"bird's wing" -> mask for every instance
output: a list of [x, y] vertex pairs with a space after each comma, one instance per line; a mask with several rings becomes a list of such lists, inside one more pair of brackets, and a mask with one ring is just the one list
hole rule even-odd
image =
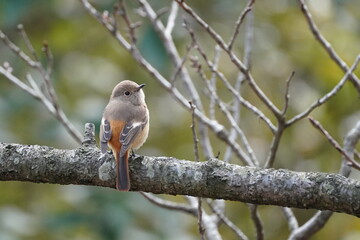
[[120, 142], [122, 145], [120, 153], [120, 155], [124, 155], [126, 152], [131, 146], [134, 141], [138, 135], [144, 128], [146, 126], [147, 120], [146, 118], [143, 122], [128, 122], [124, 127], [120, 135]]

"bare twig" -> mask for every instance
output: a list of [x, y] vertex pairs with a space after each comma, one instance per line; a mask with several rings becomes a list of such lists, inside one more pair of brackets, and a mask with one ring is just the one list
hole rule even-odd
[[191, 7], [181, 0], [175, 0], [201, 27], [203, 27], [210, 36], [228, 55], [230, 59], [234, 64], [246, 77], [250, 86], [259, 98], [269, 109], [277, 118], [281, 118], [281, 112], [270, 100], [260, 88], [255, 81], [252, 76], [248, 69], [241, 60], [237, 57], [235, 53], [229, 49], [227, 45], [221, 36], [203, 20], [200, 16], [195, 13]]
[[316, 101], [306, 110], [300, 114], [299, 114], [295, 116], [291, 119], [286, 122], [287, 127], [288, 126], [293, 124], [299, 120], [300, 120], [306, 117], [316, 108], [320, 106], [326, 102], [332, 97], [336, 95], [341, 89], [346, 82], [347, 80], [356, 69], [360, 61], [360, 55], [358, 55], [354, 63], [344, 76], [334, 88], [322, 97], [320, 98]]
[[149, 193], [141, 192], [139, 193], [152, 203], [160, 207], [168, 209], [187, 213], [194, 216], [197, 216], [197, 210], [191, 206], [186, 204], [178, 203], [166, 200], [160, 198], [155, 196], [156, 195]]
[[319, 122], [310, 117], [307, 119], [309, 119], [312, 125], [323, 133], [328, 140], [333, 146], [336, 150], [342, 154], [348, 162], [348, 165], [358, 170], [360, 170], [360, 164], [354, 160], [353, 160], [352, 156], [351, 158], [333, 137], [325, 130]]
[[175, 25], [175, 21], [177, 16], [178, 10], [178, 4], [176, 2], [172, 2], [172, 3], [171, 7], [170, 12], [167, 23], [164, 33], [165, 33], [165, 35], [171, 36], [171, 34], [173, 30]]
[[15, 76], [12, 73], [12, 72], [1, 66], [0, 67], [0, 73], [3, 75], [10, 81], [32, 96], [37, 99], [39, 99], [38, 92], [35, 91], [35, 90], [24, 83]]
[[[291, 235], [288, 240], [293, 240], [308, 239], [325, 225], [332, 215], [334, 213], [330, 211], [318, 211], [315, 215], [304, 224], [300, 227], [292, 231]], [[360, 139], [360, 121], [358, 121], [354, 128], [350, 130], [344, 140], [344, 150], [348, 156], [352, 157], [354, 154], [356, 145]], [[347, 177], [350, 175], [351, 169], [348, 164], [348, 160], [343, 155], [343, 163], [339, 172], [343, 176]]]
[[[241, 103], [235, 95], [233, 101], [233, 104], [231, 108], [233, 117], [237, 124], [238, 125], [239, 125], [240, 113], [241, 107], [240, 109]], [[235, 89], [238, 93], [239, 96], [241, 93], [241, 86], [243, 82], [244, 78], [244, 75], [241, 73], [239, 73], [235, 87]], [[229, 147], [227, 147], [225, 151], [223, 159], [225, 162], [229, 162], [232, 156], [232, 149]], [[229, 135], [231, 139], [235, 141], [237, 137], [237, 132], [235, 128], [231, 128]]]
[[193, 140], [194, 144], [194, 151], [195, 159], [198, 163], [199, 161], [199, 156], [198, 145], [199, 139], [197, 138], [195, 122], [195, 114], [194, 114], [196, 107], [191, 100], [190, 102], [189, 100], [189, 104], [192, 110], [192, 123], [190, 127], [192, 131]]
[[[195, 122], [195, 117], [194, 113], [195, 109], [196, 108], [192, 102], [193, 101], [189, 101], [190, 106], [192, 110], [192, 123], [190, 127], [191, 127], [193, 137], [194, 147], [194, 153], [196, 162], [199, 162], [198, 141], [199, 142], [198, 138], [197, 138]], [[202, 240], [205, 240], [205, 229], [203, 225], [203, 221], [202, 200], [199, 196], [197, 199], [198, 221], [198, 229]]]
[[52, 104], [53, 104], [57, 114], [60, 114], [58, 108], [59, 110], [59, 106], [55, 91], [52, 84], [51, 79], [52, 70], [53, 64], [53, 57], [47, 41], [43, 42], [43, 46], [42, 50], [45, 54], [47, 58], [47, 64], [46, 71], [42, 64], [39, 70], [42, 74], [45, 87], [45, 90]]
[[173, 87], [175, 86], [175, 82], [179, 74], [179, 73], [183, 67], [188, 58], [190, 53], [194, 46], [194, 44], [192, 41], [191, 44], [187, 46], [186, 51], [181, 60], [181, 61], [180, 65], [176, 67], [175, 71], [170, 80], [171, 83]]
[[233, 87], [222, 73], [216, 69], [214, 63], [211, 62], [207, 57], [205, 53], [202, 49], [195, 36], [192, 30], [188, 25], [186, 21], [184, 25], [191, 37], [195, 43], [200, 54], [203, 58], [212, 72], [216, 74], [219, 79], [223, 82], [228, 89], [241, 104], [252, 112], [262, 120], [268, 125], [272, 132], [275, 132], [275, 127], [269, 119], [257, 108], [249, 102], [242, 98], [238, 91]]
[[[220, 57], [221, 52], [221, 48], [217, 45], [215, 47], [215, 53], [213, 61], [213, 66], [215, 71], [212, 72], [210, 80], [210, 84], [216, 93], [216, 82], [217, 76], [214, 72], [218, 70], [217, 69]], [[209, 115], [211, 119], [216, 119], [215, 114], [215, 100], [213, 96], [214, 95], [210, 95], [209, 110]], [[194, 40], [191, 41], [194, 42]]]
[[[238, 125], [229, 111], [225, 105], [220, 99], [215, 91], [211, 85], [210, 81], [207, 79], [197, 59], [193, 59], [192, 61], [193, 63], [193, 67], [196, 68], [202, 80], [205, 82], [210, 93], [210, 95], [228, 120], [231, 125], [236, 131], [239, 135], [246, 150], [248, 154], [246, 154], [241, 150], [240, 150], [239, 154], [240, 153], [239, 157], [242, 162], [247, 165], [252, 166], [256, 166], [258, 162], [254, 153], [244, 133]], [[230, 139], [229, 140], [233, 143], [231, 144], [235, 145], [235, 141]], [[200, 49], [200, 45], [196, 45], [198, 49]]]
[[269, 153], [264, 168], [269, 168], [273, 166], [280, 142], [283, 133], [287, 126], [285, 120], [285, 118], [286, 112], [288, 108], [289, 96], [289, 89], [291, 80], [294, 76], [294, 72], [293, 72], [288, 79], [286, 83], [285, 97], [285, 101], [284, 106], [282, 112], [282, 117], [278, 117], [277, 120], [278, 124], [275, 133], [274, 131], [274, 136], [272, 140]]
[[32, 68], [36, 69], [40, 74], [45, 87], [43, 89], [37, 86], [37, 83], [35, 82], [30, 74], [27, 74], [27, 78], [29, 82], [30, 86], [29, 86], [22, 81], [5, 68], [0, 66], [0, 73], [6, 77], [10, 81], [17, 86], [38, 100], [41, 101], [51, 114], [55, 116], [62, 124], [71, 136], [80, 144], [82, 140], [82, 134], [72, 125], [63, 111], [59, 106], [56, 95], [55, 91], [51, 82], [51, 77], [53, 61], [53, 57], [47, 42], [44, 42], [43, 49], [42, 49], [47, 59], [47, 66], [46, 68], [42, 65], [40, 61], [37, 61], [38, 57], [22, 25], [19, 25], [18, 27], [27, 47], [34, 56], [35, 60], [34, 60], [26, 54], [18, 47], [0, 30], [0, 37], [8, 48], [28, 65]]
[[281, 210], [286, 219], [287, 220], [290, 231], [294, 231], [295, 230], [299, 227], [298, 222], [293, 212], [290, 208], [286, 207], [281, 207]]
[[330, 211], [318, 211], [313, 217], [300, 227], [295, 229], [291, 234], [288, 240], [297, 240], [310, 239], [311, 236], [322, 228], [327, 222], [332, 215], [334, 213]]
[[231, 51], [236, 38], [239, 32], [240, 28], [241, 25], [247, 14], [248, 13], [252, 10], [252, 6], [255, 2], [255, 0], [250, 0], [246, 7], [241, 13], [236, 22], [235, 25], [234, 31], [230, 39], [228, 44], [227, 45], [229, 50]]
[[243, 240], [247, 240], [249, 239], [234, 223], [222, 213], [222, 211], [215, 206], [214, 206], [210, 200], [207, 201], [207, 202], [212, 211], [216, 214], [219, 219], [227, 226], [237, 235], [239, 239]]
[[0, 29], [0, 38], [9, 48], [11, 50], [26, 63], [31, 67], [37, 68], [41, 64], [37, 61], [34, 61], [18, 47], [13, 43], [10, 40]]
[[299, 4], [300, 4], [301, 10], [304, 15], [311, 30], [313, 34], [316, 39], [321, 45], [337, 65], [342, 69], [344, 73], [350, 72], [349, 76], [349, 80], [353, 83], [354, 86], [358, 91], [360, 94], [360, 81], [355, 74], [352, 73], [347, 65], [340, 57], [336, 52], [331, 45], [320, 32], [319, 29], [315, 23], [309, 10], [304, 0], [298, 0]]
[[[136, 45], [137, 40], [135, 30], [138, 26], [138, 25], [132, 23], [127, 13], [126, 7], [124, 2], [123, 0], [119, 0], [118, 3], [119, 10], [119, 14], [123, 19], [128, 29], [131, 43], [131, 45]], [[116, 24], [116, 14], [114, 14], [114, 27], [115, 31], [117, 29]], [[115, 13], [118, 12], [115, 8]]]
[[[253, 21], [254, 15], [253, 17], [253, 12], [249, 12], [249, 15], [246, 22], [245, 28], [245, 33], [244, 54], [243, 61], [245, 65], [248, 69], [250, 69], [251, 61], [251, 57], [253, 42], [253, 38], [254, 30]], [[241, 95], [241, 87], [243, 83], [245, 80], [245, 75], [241, 72], [239, 72], [236, 83], [234, 88], [235, 90], [238, 94], [234, 95], [233, 100], [232, 113], [235, 120], [239, 125], [240, 116], [241, 104], [241, 103], [238, 98], [239, 97], [236, 97]], [[228, 146], [224, 154], [224, 161], [227, 162], [231, 159], [232, 153], [231, 147], [230, 149]], [[230, 138], [234, 139], [234, 141], [237, 137], [236, 131], [233, 127], [230, 131]]]
[[274, 134], [271, 144], [269, 153], [264, 167], [267, 168], [271, 168], [273, 165], [275, 161], [276, 154], [279, 146], [282, 135], [286, 127], [284, 120], [285, 119], [278, 119], [278, 125], [275, 133]]
[[24, 29], [24, 28], [23, 24], [18, 24], [17, 28], [19, 31], [24, 41], [26, 46], [33, 56], [33, 57], [35, 60], [35, 61], [39, 62], [39, 58], [33, 46]]
[[247, 204], [250, 210], [250, 214], [252, 219], [253, 220], [256, 231], [256, 239], [259, 240], [263, 240], [264, 238], [264, 230], [263, 225], [257, 210], [258, 205], [252, 204]]
[[287, 111], [289, 103], [289, 101], [290, 97], [289, 92], [291, 81], [293, 79], [295, 72], [293, 71], [289, 77], [286, 82], [286, 85], [284, 97], [285, 101], [284, 99], [284, 106], [282, 112], [282, 113], [285, 118], [285, 115]]

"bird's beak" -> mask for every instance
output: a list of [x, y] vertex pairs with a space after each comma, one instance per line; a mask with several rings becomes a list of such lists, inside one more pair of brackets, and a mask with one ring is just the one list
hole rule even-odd
[[146, 85], [144, 84], [140, 84], [138, 87], [138, 91], [144, 87]]

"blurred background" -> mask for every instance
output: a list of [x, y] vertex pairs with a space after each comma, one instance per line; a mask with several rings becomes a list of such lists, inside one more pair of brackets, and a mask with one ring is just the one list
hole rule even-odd
[[[145, 72], [83, 8], [79, 1], [69, 0], [30, 1], [24, 0], [0, 0], [0, 29], [20, 47], [25, 47], [16, 26], [22, 22], [39, 55], [44, 41], [48, 42], [54, 57], [53, 82], [61, 107], [78, 130], [82, 132], [86, 122], [95, 123], [98, 130], [103, 110], [114, 86], [121, 80], [128, 79], [145, 84], [146, 99], [151, 115], [151, 127], [148, 141], [137, 153], [158, 156], [171, 156], [181, 159], [194, 160], [191, 130], [191, 115], [175, 102], [161, 86]], [[154, 206], [137, 193], [120, 193], [113, 190], [94, 187], [22, 183], [18, 182], [0, 182], [0, 240], [32, 239], [52, 239], [56, 240], [119, 239], [198, 239], [197, 219], [182, 213], [162, 209]], [[271, 0], [256, 2], [254, 6], [254, 37], [251, 63], [253, 76], [263, 90], [278, 107], [282, 105], [286, 79], [295, 70], [295, 75], [290, 92], [291, 96], [289, 117], [303, 111], [315, 100], [329, 91], [344, 75], [337, 65], [333, 63], [311, 34], [296, 1]], [[46, 145], [57, 148], [75, 148], [79, 146], [43, 105], [0, 75], [0, 142]], [[275, 168], [284, 168], [300, 171], [320, 171], [336, 173], [340, 165], [340, 156], [306, 119], [297, 123], [285, 132], [275, 163]], [[308, 4], [322, 32], [342, 58], [351, 66], [360, 51], [360, 2], [356, 0], [317, 0]], [[358, 94], [352, 85], [348, 83], [333, 99], [312, 114], [340, 142], [360, 118]], [[247, 2], [231, 0], [222, 1], [203, 0], [190, 3], [192, 7], [226, 39], [231, 36], [233, 24]], [[149, 23], [144, 20], [142, 26], [137, 30], [138, 46], [145, 57], [166, 77], [170, 78], [174, 70], [159, 38]], [[311, 239], [338, 239], [351, 240], [360, 239], [360, 219], [344, 214], [334, 214], [329, 223]], [[250, 113], [243, 111], [241, 123], [259, 159], [265, 160], [272, 134]], [[286, 223], [278, 207], [260, 206], [259, 211], [264, 223], [266, 239], [286, 239], [289, 233]], [[247, 207], [244, 203], [228, 202], [227, 207], [228, 215], [250, 238], [254, 238], [254, 231]], [[24, 80], [27, 72], [38, 75], [21, 61], [1, 41], [0, 46], [0, 63], [9, 62], [15, 75]], [[181, 25], [184, 14], [181, 10], [173, 34], [182, 55], [190, 41], [188, 34]], [[198, 26], [193, 25], [194, 30], [211, 58], [214, 54], [214, 43]], [[219, 67], [234, 84], [238, 72], [226, 57], [222, 56]], [[269, 114], [248, 87], [244, 86], [243, 95], [251, 102]], [[294, 210], [301, 224], [314, 214], [315, 210]], [[111, 11], [115, 1], [93, 1], [99, 9]], [[234, 49], [241, 55], [243, 50], [244, 34], [240, 33]], [[150, 3], [157, 9], [170, 6], [170, 1], [155, 0]], [[233, 234], [226, 226], [220, 226], [224, 239], [235, 239]], [[224, 144], [212, 137], [214, 151], [224, 152]], [[219, 85], [219, 95], [226, 101], [231, 101], [227, 89]], [[138, 18], [132, 8], [137, 6], [136, 1], [126, 1], [131, 17]], [[206, 103], [206, 96], [201, 90], [202, 81], [198, 79], [196, 83]], [[183, 201], [182, 197], [161, 196], [177, 201]], [[350, 177], [360, 179], [355, 171]], [[192, 75], [196, 79], [196, 71]]]

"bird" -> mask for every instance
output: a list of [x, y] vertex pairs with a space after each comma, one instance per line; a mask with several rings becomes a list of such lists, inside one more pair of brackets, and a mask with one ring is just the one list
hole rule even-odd
[[129, 166], [128, 167], [129, 151], [132, 150], [136, 150], [142, 146], [148, 137], [149, 129], [149, 112], [145, 100], [145, 95], [143, 89], [142, 89], [146, 84], [137, 84], [136, 82], [128, 80], [123, 80], [114, 87], [108, 103], [104, 110], [100, 127], [100, 146], [102, 154], [106, 154], [108, 147], [112, 150], [116, 163], [116, 189], [120, 191], [129, 191], [130, 187]]

